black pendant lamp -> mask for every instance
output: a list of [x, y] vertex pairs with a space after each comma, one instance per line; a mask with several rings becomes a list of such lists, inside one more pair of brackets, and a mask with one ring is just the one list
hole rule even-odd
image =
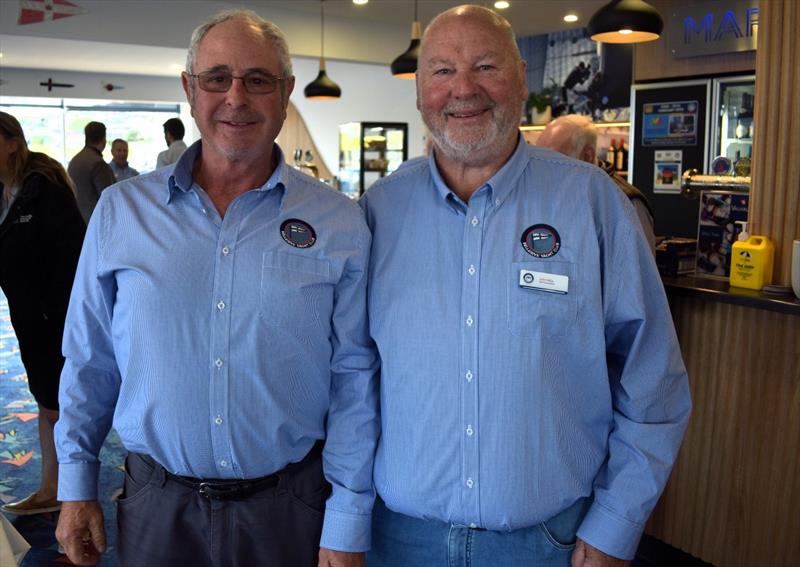
[[417, 1], [414, 1], [414, 19], [411, 30], [411, 42], [407, 50], [396, 58], [392, 63], [390, 68], [393, 76], [396, 78], [413, 80], [416, 77], [417, 63], [420, 47], [421, 25], [417, 17]]
[[306, 98], [318, 100], [326, 100], [337, 99], [341, 97], [341, 88], [332, 80], [328, 77], [325, 69], [324, 48], [324, 0], [320, 0], [321, 28], [321, 44], [319, 66], [319, 72], [315, 80], [308, 84], [304, 89], [304, 94]]
[[587, 28], [592, 40], [603, 43], [637, 43], [651, 41], [658, 39], [663, 29], [663, 21], [658, 11], [652, 6], [643, 0], [612, 0], [593, 15], [588, 23]]

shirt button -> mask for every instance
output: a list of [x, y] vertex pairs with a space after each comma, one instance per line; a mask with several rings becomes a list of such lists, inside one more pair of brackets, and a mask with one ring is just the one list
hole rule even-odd
[[465, 375], [466, 380], [470, 383], [473, 378], [473, 374], [471, 371], [467, 371]]
[[228, 246], [224, 246], [222, 249], [222, 253], [227, 256], [229, 254], [230, 250]]
[[470, 523], [469, 526], [471, 529], [475, 529], [477, 528], [477, 524], [473, 523]]
[[500, 200], [499, 198], [495, 200], [495, 205], [498, 206], [500, 205]]
[[472, 436], [474, 432], [474, 431], [471, 426], [472, 425], [468, 425], [466, 429], [466, 433], [468, 436]]
[[219, 301], [217, 305], [218, 310], [222, 311], [225, 307], [225, 305], [224, 301]]
[[223, 423], [223, 419], [219, 416], [217, 416], [214, 421], [214, 422], [216, 425], [220, 425]]
[[228, 462], [225, 460], [220, 460], [219, 464], [223, 467], [227, 467], [228, 466]]
[[472, 226], [477, 226], [479, 222], [480, 221], [476, 218], [478, 217], [473, 217], [471, 221]]
[[465, 483], [468, 488], [473, 488], [474, 484], [474, 483], [473, 479], [469, 478], [468, 478]]
[[223, 364], [223, 360], [221, 358], [217, 358], [214, 362], [214, 363], [217, 368], [221, 368]]
[[476, 269], [474, 265], [470, 265], [468, 272], [470, 275], [474, 275], [476, 273]]
[[470, 316], [468, 316], [465, 322], [466, 322], [467, 326], [472, 326], [474, 322], [473, 318]]

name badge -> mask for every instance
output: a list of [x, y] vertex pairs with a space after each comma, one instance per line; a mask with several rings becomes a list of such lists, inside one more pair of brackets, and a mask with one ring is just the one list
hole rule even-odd
[[566, 294], [568, 291], [569, 277], [564, 275], [552, 274], [521, 269], [519, 275], [519, 286], [523, 288], [539, 290], [555, 293]]

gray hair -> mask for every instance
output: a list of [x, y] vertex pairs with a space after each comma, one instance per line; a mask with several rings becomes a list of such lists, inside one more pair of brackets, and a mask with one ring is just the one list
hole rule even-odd
[[579, 156], [584, 147], [588, 146], [595, 147], [597, 143], [597, 131], [591, 119], [583, 115], [572, 114], [557, 118], [556, 120], [561, 122], [568, 123], [571, 127], [571, 139], [573, 147], [573, 156]]
[[[209, 31], [217, 25], [229, 20], [238, 19], [260, 30], [264, 38], [270, 42], [277, 51], [281, 76], [287, 78], [292, 76], [293, 70], [287, 41], [282, 31], [273, 23], [263, 18], [252, 10], [236, 9], [231, 9], [219, 12], [198, 26], [192, 33], [186, 61], [186, 72], [190, 75], [194, 73], [194, 66], [199, 45]], [[280, 81], [281, 95], [286, 101], [286, 81]], [[193, 93], [194, 87], [194, 82], [190, 81], [190, 88]]]
[[421, 41], [421, 50], [424, 51], [426, 46], [426, 40], [430, 30], [436, 27], [439, 23], [457, 16], [462, 16], [483, 19], [504, 33], [515, 61], [520, 62], [522, 58], [512, 26], [507, 19], [488, 8], [476, 5], [464, 4], [447, 10], [434, 17], [425, 29]]

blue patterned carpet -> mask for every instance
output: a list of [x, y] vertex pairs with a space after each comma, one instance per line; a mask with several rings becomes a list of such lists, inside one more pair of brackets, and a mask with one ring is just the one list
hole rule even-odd
[[[0, 291], [0, 502], [6, 503], [25, 497], [38, 488], [40, 476], [40, 459], [38, 441], [37, 406], [28, 389], [26, 373], [20, 359], [17, 341], [11, 323], [6, 299]], [[54, 533], [58, 518], [57, 513], [29, 516], [5, 515], [32, 546], [22, 563], [23, 567], [45, 567], [71, 565], [64, 554], [59, 553]], [[109, 541], [109, 548], [100, 564], [105, 567], [116, 567], [117, 563], [114, 549], [116, 530], [116, 510], [111, 498], [122, 485], [123, 479], [122, 467], [125, 451], [113, 430], [101, 451], [100, 496], [105, 515], [106, 530]]]

